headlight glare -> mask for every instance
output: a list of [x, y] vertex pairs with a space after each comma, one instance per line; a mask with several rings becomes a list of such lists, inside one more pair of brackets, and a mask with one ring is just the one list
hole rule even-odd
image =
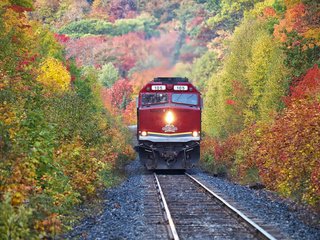
[[165, 120], [167, 124], [172, 124], [174, 121], [174, 116], [172, 112], [170, 111], [168, 111], [165, 116]]
[[196, 131], [193, 131], [192, 135], [194, 136], [192, 137], [199, 137], [200, 136], [200, 132]]

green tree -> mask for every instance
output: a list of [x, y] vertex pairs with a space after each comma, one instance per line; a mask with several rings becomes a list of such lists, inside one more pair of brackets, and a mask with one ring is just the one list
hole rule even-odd
[[99, 80], [102, 84], [103, 85], [107, 87], [111, 87], [116, 81], [119, 77], [119, 73], [117, 67], [116, 69], [112, 63], [106, 63], [102, 68], [99, 74]]
[[266, 30], [261, 32], [260, 33], [252, 46], [252, 56], [246, 74], [250, 91], [250, 98], [249, 98], [247, 110], [245, 110], [246, 120], [245, 118], [246, 123], [251, 123], [257, 120], [265, 120], [272, 119], [281, 106], [281, 96], [285, 95], [286, 85], [286, 69], [284, 65], [284, 55], [281, 50], [279, 44], [278, 45]]
[[216, 13], [214, 16], [208, 19], [208, 24], [213, 28], [220, 28], [233, 30], [241, 20], [243, 17], [245, 11], [250, 9], [254, 7], [254, 4], [261, 1], [262, 0], [242, 0], [238, 1], [226, 0], [211, 0], [213, 1], [208, 1], [207, 5], [209, 9]]
[[[215, 105], [209, 108], [205, 107], [204, 118], [205, 129], [219, 135], [216, 137], [223, 137], [231, 133], [237, 132], [243, 129], [245, 119], [243, 113], [247, 106], [249, 95], [249, 88], [246, 74], [249, 63], [252, 57], [252, 45], [260, 31], [263, 31], [263, 24], [252, 18], [248, 18], [237, 28], [236, 28], [230, 44], [230, 50], [229, 54], [226, 58], [222, 71], [218, 75], [213, 77], [209, 82], [208, 92], [205, 101], [206, 106], [214, 104]], [[215, 122], [219, 122], [218, 126]]]
[[199, 58], [195, 59], [193, 63], [191, 75], [191, 77], [199, 88], [200, 90], [204, 90], [207, 82], [217, 70], [220, 65], [220, 61], [219, 63], [217, 59], [215, 53], [211, 51], [207, 51], [206, 53]]

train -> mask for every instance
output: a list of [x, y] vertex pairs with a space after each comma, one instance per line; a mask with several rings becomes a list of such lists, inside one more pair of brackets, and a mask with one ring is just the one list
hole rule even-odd
[[136, 150], [138, 153], [140, 160], [148, 170], [186, 170], [192, 168], [199, 162], [200, 158], [201, 124], [201, 118], [203, 103], [201, 94], [188, 78], [182, 77], [157, 77], [148, 83], [141, 89], [137, 98], [137, 142]]

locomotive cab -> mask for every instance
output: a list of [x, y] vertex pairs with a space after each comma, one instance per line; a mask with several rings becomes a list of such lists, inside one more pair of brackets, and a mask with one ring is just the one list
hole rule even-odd
[[137, 102], [137, 129], [138, 151], [140, 159], [149, 170], [158, 169], [188, 169], [192, 167], [199, 161], [200, 157], [201, 123], [201, 119], [202, 101], [200, 92], [189, 82], [187, 78], [156, 78], [141, 89]]

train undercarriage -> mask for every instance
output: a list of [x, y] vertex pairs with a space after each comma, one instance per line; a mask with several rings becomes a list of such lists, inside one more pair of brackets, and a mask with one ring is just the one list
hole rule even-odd
[[148, 141], [139, 141], [139, 144], [136, 149], [138, 151], [140, 160], [146, 167], [149, 170], [170, 170], [168, 169], [183, 170], [190, 169], [198, 163], [200, 159], [200, 143], [197, 141], [192, 141], [180, 143], [181, 142], [169, 142], [171, 143], [161, 142], [157, 143]]

